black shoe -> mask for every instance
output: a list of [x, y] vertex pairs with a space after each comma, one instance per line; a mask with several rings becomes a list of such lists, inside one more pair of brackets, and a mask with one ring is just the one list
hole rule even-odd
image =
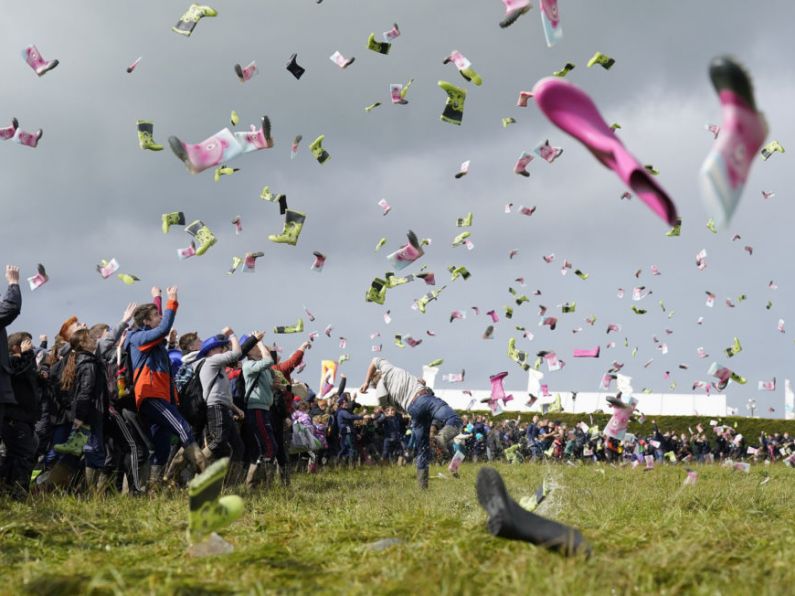
[[583, 538], [579, 530], [542, 517], [525, 510], [511, 499], [498, 472], [494, 468], [484, 467], [479, 470], [477, 481], [477, 493], [479, 502], [489, 515], [487, 526], [490, 533], [496, 536], [508, 539], [526, 541], [570, 557], [583, 552], [588, 557], [592, 549]]

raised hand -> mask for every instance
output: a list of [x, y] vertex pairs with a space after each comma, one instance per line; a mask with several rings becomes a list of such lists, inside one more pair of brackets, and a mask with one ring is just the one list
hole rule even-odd
[[10, 285], [19, 283], [19, 267], [11, 265], [7, 265], [5, 269], [5, 276], [7, 281]]
[[123, 314], [122, 321], [128, 323], [132, 319], [134, 311], [137, 307], [137, 303], [129, 303], [126, 308]]

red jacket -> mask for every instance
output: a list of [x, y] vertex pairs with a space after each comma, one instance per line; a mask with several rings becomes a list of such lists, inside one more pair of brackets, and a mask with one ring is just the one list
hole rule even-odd
[[[281, 373], [290, 385], [292, 384], [291, 373], [302, 362], [304, 354], [303, 350], [298, 349], [287, 359], [279, 362], [273, 365], [272, 369]], [[281, 393], [285, 404], [288, 415], [291, 415], [293, 411], [293, 394], [289, 388]]]

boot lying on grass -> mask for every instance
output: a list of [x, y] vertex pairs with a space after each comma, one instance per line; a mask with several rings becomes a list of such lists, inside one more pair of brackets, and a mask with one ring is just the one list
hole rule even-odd
[[513, 540], [522, 540], [558, 552], [566, 556], [573, 556], [579, 554], [591, 555], [590, 545], [584, 540], [579, 530], [542, 517], [525, 510], [509, 496], [501, 477], [495, 469], [483, 466], [478, 473], [476, 488], [479, 502], [489, 515], [487, 526], [490, 533], [496, 536]]
[[240, 517], [243, 511], [243, 501], [239, 496], [235, 495], [220, 497], [221, 490], [229, 467], [229, 458], [223, 458], [208, 466], [205, 471], [195, 477], [189, 484], [189, 519], [188, 538], [191, 543], [197, 542], [202, 540], [212, 533], [225, 527]]

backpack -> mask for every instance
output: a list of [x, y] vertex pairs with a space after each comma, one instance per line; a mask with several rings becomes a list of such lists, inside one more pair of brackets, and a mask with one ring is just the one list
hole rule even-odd
[[232, 388], [232, 392], [233, 402], [235, 406], [244, 411], [246, 410], [247, 399], [250, 394], [249, 392], [247, 395], [245, 381], [242, 369], [237, 369], [237, 374], [230, 378], [230, 375], [227, 375], [230, 381]]
[[125, 391], [124, 396], [120, 395], [119, 388], [118, 378], [120, 371], [118, 364], [115, 359], [103, 361], [105, 372], [105, 379], [110, 402], [116, 409], [134, 409], [134, 396]]
[[[192, 373], [189, 380], [183, 385], [183, 389], [179, 393], [179, 408], [180, 412], [187, 422], [193, 427], [198, 428], [202, 428], [206, 425], [207, 415], [207, 405], [204, 397], [204, 393], [200, 378], [200, 372], [205, 362], [203, 358], [196, 366]], [[192, 368], [192, 364], [184, 364], [178, 373], [178, 377], [185, 378], [186, 374], [183, 370], [186, 366]], [[216, 376], [212, 381], [208, 389], [208, 393], [211, 391], [218, 377]]]
[[111, 376], [111, 368], [106, 368], [109, 383], [113, 380], [117, 386], [115, 391], [110, 391], [111, 396], [116, 395], [118, 400], [118, 407], [125, 409], [136, 409], [135, 404], [135, 386], [143, 371], [144, 366], [150, 358], [151, 352], [146, 352], [144, 358], [144, 362], [136, 375], [132, 357], [131, 344], [127, 343], [122, 351], [121, 358], [121, 364], [117, 366], [116, 372]]

